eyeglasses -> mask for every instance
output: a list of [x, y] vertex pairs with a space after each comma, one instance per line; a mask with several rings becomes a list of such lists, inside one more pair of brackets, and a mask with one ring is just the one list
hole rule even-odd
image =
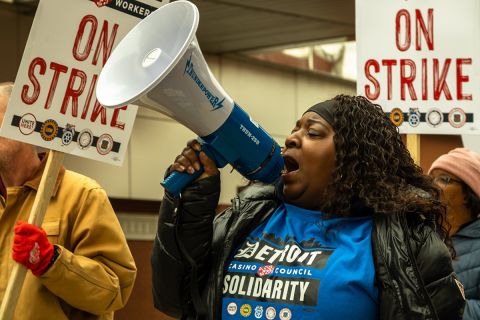
[[445, 175], [441, 175], [433, 178], [433, 182], [442, 187], [445, 187], [452, 183], [464, 184], [463, 183], [463, 181], [456, 179], [452, 178], [451, 176]]

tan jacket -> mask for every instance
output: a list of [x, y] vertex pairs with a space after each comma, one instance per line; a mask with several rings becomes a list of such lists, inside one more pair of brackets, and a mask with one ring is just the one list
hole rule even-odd
[[[117, 218], [103, 188], [90, 178], [62, 168], [42, 225], [50, 240], [61, 253], [55, 263], [41, 276], [37, 277], [28, 271], [17, 306], [14, 319], [19, 320], [103, 319], [113, 319], [113, 312], [125, 306], [132, 290], [136, 274], [136, 266]], [[7, 200], [0, 196], [0, 301], [3, 297], [14, 262], [11, 257], [14, 224], [19, 220], [27, 221], [45, 164], [43, 160], [43, 166], [32, 179], [20, 187], [7, 187]]]

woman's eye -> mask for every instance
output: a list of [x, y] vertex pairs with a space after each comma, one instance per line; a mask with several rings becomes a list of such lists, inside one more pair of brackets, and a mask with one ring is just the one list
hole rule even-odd
[[450, 182], [450, 177], [446, 176], [439, 176], [437, 180], [439, 181], [437, 182], [439, 182], [446, 185], [447, 184]]
[[318, 131], [312, 130], [308, 130], [308, 135], [311, 136], [320, 136], [320, 133]]

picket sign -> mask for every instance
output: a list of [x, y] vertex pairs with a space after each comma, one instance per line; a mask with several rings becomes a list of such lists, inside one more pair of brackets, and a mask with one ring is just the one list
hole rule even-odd
[[380, 105], [402, 134], [406, 134], [406, 144], [416, 164], [420, 165], [420, 134], [449, 134], [480, 135], [478, 100], [480, 96], [480, 62], [480, 44], [477, 40], [480, 29], [480, 22], [478, 15], [480, 4], [479, 0], [464, 0], [457, 2], [446, 0], [411, 0], [407, 1], [387, 0], [355, 0], [356, 21], [357, 69], [357, 93]]

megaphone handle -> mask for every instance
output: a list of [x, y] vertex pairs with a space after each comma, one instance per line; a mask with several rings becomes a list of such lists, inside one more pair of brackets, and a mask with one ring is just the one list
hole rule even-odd
[[[172, 172], [161, 184], [168, 192], [177, 197], [185, 187], [186, 187], [203, 173], [205, 168], [201, 165], [199, 170], [198, 170], [192, 174], [184, 172], [180, 172], [176, 171]], [[211, 146], [200, 138], [197, 139], [201, 144], [201, 151], [205, 152], [207, 156], [213, 160], [216, 164], [218, 168], [224, 167], [227, 163], [218, 152], [215, 152], [214, 148], [210, 147]], [[200, 154], [197, 152], [197, 156]]]
[[179, 195], [181, 191], [204, 172], [203, 166], [201, 166], [200, 169], [192, 174], [181, 172], [175, 171], [170, 174], [161, 184], [168, 192], [175, 196]]

